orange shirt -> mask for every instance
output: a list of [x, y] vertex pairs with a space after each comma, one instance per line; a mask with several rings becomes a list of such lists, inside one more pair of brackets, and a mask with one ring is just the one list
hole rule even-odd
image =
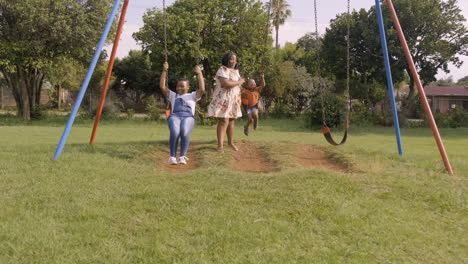
[[252, 91], [248, 89], [244, 89], [241, 96], [242, 96], [242, 104], [246, 104], [249, 109], [255, 107], [258, 103], [259, 95], [263, 87], [259, 86], [260, 87], [257, 87]]

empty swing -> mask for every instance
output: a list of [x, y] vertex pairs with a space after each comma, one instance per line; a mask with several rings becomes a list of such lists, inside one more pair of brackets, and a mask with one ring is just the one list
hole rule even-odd
[[323, 94], [324, 92], [324, 86], [322, 82], [322, 75], [320, 65], [320, 55], [319, 36], [318, 25], [317, 2], [318, 1], [314, 0], [315, 27], [316, 39], [317, 65], [318, 69], [319, 87], [319, 92], [321, 100], [322, 114], [322, 121], [323, 125], [322, 130], [323, 134], [327, 141], [332, 145], [336, 146], [345, 144], [347, 139], [350, 119], [350, 114], [351, 104], [349, 92], [350, 80], [350, 0], [347, 1], [347, 34], [346, 38], [347, 46], [347, 70], [346, 91], [345, 95], [348, 102], [346, 110], [346, 118], [345, 131], [342, 140], [338, 143], [334, 140], [331, 134], [330, 129], [327, 124], [326, 120], [325, 109], [325, 103]]

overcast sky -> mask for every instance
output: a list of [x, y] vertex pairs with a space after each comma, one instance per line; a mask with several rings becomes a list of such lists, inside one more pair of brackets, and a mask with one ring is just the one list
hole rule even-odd
[[[314, 31], [314, 13], [312, 0], [288, 0], [292, 13], [292, 17], [288, 18], [285, 24], [280, 27], [279, 41], [282, 46], [286, 42], [294, 42], [303, 35], [308, 32]], [[155, 7], [162, 8], [162, 0], [131, 0], [127, 12], [126, 21], [117, 53], [118, 58], [125, 57], [131, 49], [141, 49], [132, 37], [133, 32], [138, 31], [143, 25], [142, 18], [147, 9]], [[324, 33], [325, 29], [329, 24], [330, 19], [335, 18], [337, 14], [346, 12], [347, 6], [347, 0], [318, 0], [318, 11], [319, 15], [318, 20], [320, 33]], [[439, 74], [437, 78], [445, 78], [452, 75], [455, 81], [467, 75], [468, 75], [468, 57], [463, 57], [464, 65], [459, 69], [450, 66], [451, 73], [447, 74], [443, 73]], [[363, 8], [368, 9], [375, 4], [375, 0], [351, 0], [352, 9], [358, 9]], [[468, 0], [457, 0], [461, 8], [464, 16], [468, 19]], [[176, 0], [166, 0], [166, 5], [170, 5]], [[264, 3], [269, 1], [263, 0]], [[468, 22], [464, 23], [468, 26]]]

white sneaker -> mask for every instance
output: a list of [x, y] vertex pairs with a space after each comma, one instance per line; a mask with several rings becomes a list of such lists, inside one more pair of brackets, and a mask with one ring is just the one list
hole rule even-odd
[[176, 157], [170, 157], [169, 160], [169, 164], [172, 165], [177, 165], [178, 164], [177, 161]]
[[183, 165], [187, 164], [188, 159], [189, 161], [188, 157], [184, 156], [180, 156], [182, 157], [179, 157], [179, 163], [181, 164], [185, 164]]

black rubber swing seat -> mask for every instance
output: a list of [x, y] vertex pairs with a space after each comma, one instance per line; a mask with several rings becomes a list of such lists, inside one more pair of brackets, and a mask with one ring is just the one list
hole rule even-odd
[[343, 138], [340, 143], [337, 143], [333, 138], [331, 134], [330, 130], [328, 126], [324, 125], [322, 130], [323, 134], [326, 139], [330, 144], [335, 146], [344, 145], [347, 139], [348, 132], [349, 126], [349, 122], [346, 122], [346, 125], [344, 134]]

